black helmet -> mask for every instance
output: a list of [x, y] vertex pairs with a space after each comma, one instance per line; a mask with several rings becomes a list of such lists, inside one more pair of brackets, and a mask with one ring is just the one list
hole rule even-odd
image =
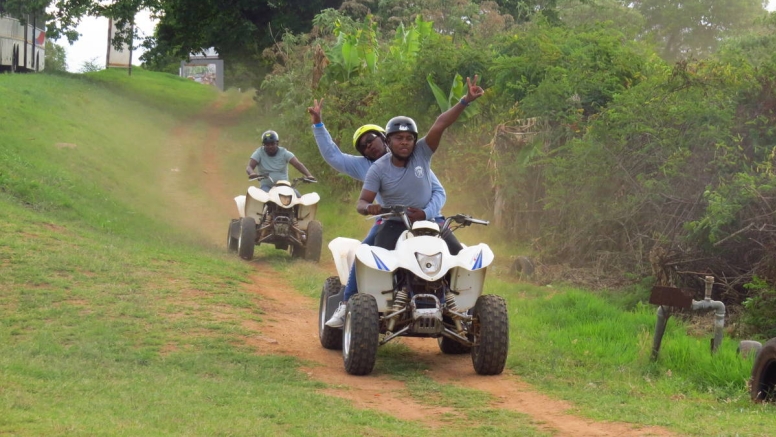
[[279, 137], [276, 131], [268, 130], [262, 134], [262, 142], [263, 144], [275, 142], [279, 142]]
[[401, 132], [408, 132], [412, 133], [417, 140], [418, 133], [418, 129], [416, 124], [414, 120], [408, 117], [404, 116], [396, 116], [388, 121], [385, 130], [387, 137], [394, 133]]

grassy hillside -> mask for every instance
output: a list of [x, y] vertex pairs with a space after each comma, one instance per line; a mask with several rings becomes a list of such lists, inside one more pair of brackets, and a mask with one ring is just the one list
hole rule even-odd
[[[261, 300], [245, 290], [255, 267], [223, 252], [232, 195], [245, 191], [244, 166], [255, 146], [256, 132], [269, 124], [244, 110], [246, 94], [218, 92], [175, 77], [135, 70], [130, 78], [115, 70], [86, 75], [0, 75], [0, 268], [0, 435], [435, 435], [439, 432], [423, 424], [400, 420], [376, 410], [356, 409], [345, 401], [322, 393], [323, 384], [310, 379], [293, 357], [267, 354], [246, 345], [247, 323], [266, 320]], [[711, 328], [699, 337], [688, 336], [686, 327], [671, 319], [658, 363], [648, 362], [656, 309], [644, 304], [625, 310], [601, 296], [560, 286], [542, 287], [517, 281], [498, 267], [489, 278], [489, 292], [504, 295], [509, 303], [512, 328], [509, 370], [553, 396], [574, 402], [574, 413], [597, 420], [662, 426], [680, 435], [771, 435], [776, 423], [774, 407], [749, 403], [745, 382], [752, 362], [735, 355], [736, 342], [726, 337], [721, 353], [712, 357], [707, 349]], [[467, 420], [452, 421], [449, 430], [458, 435], [545, 435], [524, 417], [495, 415], [485, 397], [431, 384], [423, 369], [400, 368], [406, 350], [391, 348], [381, 352], [381, 360], [402, 369], [387, 373], [405, 382], [415, 402], [437, 402], [459, 409]], [[314, 302], [328, 272], [324, 267], [295, 261], [260, 247], [277, 274]], [[338, 235], [360, 237], [368, 225], [352, 216], [352, 203], [332, 196], [324, 185], [315, 187], [324, 200], [321, 213], [327, 240]], [[215, 205], [212, 193], [228, 193]], [[463, 242], [480, 236], [472, 233], [461, 236]]]

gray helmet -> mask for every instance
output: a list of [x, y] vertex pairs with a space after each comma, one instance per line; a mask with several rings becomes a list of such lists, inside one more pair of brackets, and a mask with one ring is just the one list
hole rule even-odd
[[268, 130], [262, 134], [262, 143], [264, 144], [274, 142], [279, 142], [279, 137], [276, 131]]
[[401, 132], [408, 132], [412, 133], [417, 140], [418, 133], [418, 129], [416, 124], [414, 120], [408, 117], [404, 116], [396, 116], [389, 120], [386, 126], [385, 131], [387, 137], [394, 133]]

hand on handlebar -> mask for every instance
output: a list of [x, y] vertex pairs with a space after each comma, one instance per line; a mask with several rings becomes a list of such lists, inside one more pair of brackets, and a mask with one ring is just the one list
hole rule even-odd
[[369, 204], [366, 209], [367, 215], [374, 216], [382, 214], [386, 212], [381, 205], [377, 204]]
[[413, 222], [426, 219], [426, 214], [424, 213], [426, 212], [421, 209], [413, 208], [414, 207], [409, 207], [406, 209], [406, 213], [411, 222]]

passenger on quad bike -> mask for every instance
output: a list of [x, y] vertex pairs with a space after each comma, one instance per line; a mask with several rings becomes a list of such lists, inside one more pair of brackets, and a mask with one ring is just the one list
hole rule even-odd
[[[343, 153], [333, 141], [322, 121], [322, 113], [323, 99], [314, 100], [313, 106], [308, 108], [312, 123], [314, 136], [320, 152], [325, 161], [336, 170], [345, 174], [359, 181], [363, 182], [369, 169], [374, 162], [388, 152], [385, 136], [385, 130], [380, 126], [373, 124], [367, 124], [358, 128], [353, 135], [353, 146], [363, 156], [357, 156]], [[414, 208], [410, 209], [409, 214], [416, 220], [428, 219], [437, 221], [441, 225], [445, 218], [441, 214], [441, 209], [446, 200], [446, 194], [437, 177], [431, 171], [430, 175], [431, 185], [431, 198], [422, 210]], [[326, 323], [327, 326], [338, 328], [342, 326], [344, 322], [345, 306], [343, 301], [334, 314]], [[343, 294], [348, 297], [356, 293], [355, 266], [352, 267]], [[363, 241], [363, 244], [373, 245], [377, 227], [381, 221], [377, 220]]]
[[[251, 180], [256, 179], [262, 176], [260, 188], [267, 193], [276, 181], [288, 181], [288, 162], [292, 165], [308, 179], [315, 179], [305, 166], [294, 156], [294, 154], [283, 147], [279, 147], [279, 136], [275, 131], [269, 130], [262, 134], [262, 145], [251, 155], [250, 160], [246, 168], [246, 172]], [[255, 171], [258, 167], [258, 173]]]

